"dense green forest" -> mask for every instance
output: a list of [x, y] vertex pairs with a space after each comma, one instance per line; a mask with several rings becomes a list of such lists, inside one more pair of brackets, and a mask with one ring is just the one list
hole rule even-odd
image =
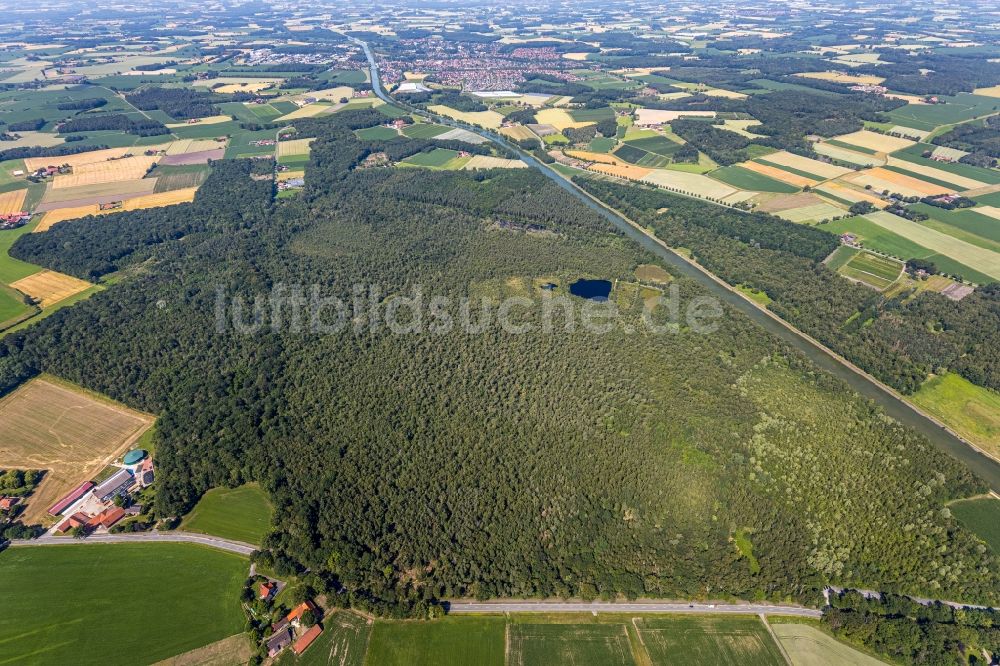
[[857, 591], [849, 591], [831, 596], [830, 605], [824, 612], [824, 620], [837, 636], [860, 644], [895, 661], [917, 664], [985, 664], [983, 649], [994, 655], [1000, 652], [1000, 611], [990, 609], [956, 608], [940, 603], [925, 605], [904, 596], [883, 593], [880, 597], [867, 598]]
[[[371, 114], [344, 112], [330, 118], [295, 122], [302, 136], [315, 135], [302, 197], [272, 201], [267, 161], [219, 162], [193, 204], [79, 220], [18, 239], [13, 255], [86, 277], [128, 268], [116, 285], [0, 341], [0, 383], [5, 389], [32, 373], [47, 371], [157, 414], [158, 515], [180, 515], [211, 487], [259, 481], [274, 501], [276, 527], [260, 557], [281, 572], [308, 568], [332, 599], [382, 613], [419, 615], [441, 598], [543, 595], [780, 598], [817, 602], [824, 583], [873, 583], [892, 591], [996, 601], [1000, 578], [998, 558], [942, 510], [945, 500], [985, 490], [983, 482], [916, 434], [896, 424], [735, 312], [727, 310], [714, 334], [700, 334], [684, 325], [656, 334], [640, 324], [644, 306], [633, 287], [637, 265], [656, 261], [595, 213], [534, 170], [459, 172], [357, 167], [377, 146], [360, 141], [351, 130], [373, 122]], [[228, 323], [226, 304], [298, 285], [348, 300], [358, 285], [377, 285], [388, 303], [421, 285], [427, 294], [470, 299], [477, 332], [443, 329], [398, 335], [355, 316], [351, 326], [326, 334], [277, 324], [274, 310], [262, 306], [258, 326], [244, 310], [247, 333]], [[565, 286], [580, 277], [620, 280], [612, 296], [635, 333], [617, 326], [604, 335], [581, 329], [544, 331], [536, 308], [518, 310], [536, 332], [520, 336], [481, 316], [480, 298], [541, 297], [535, 281]], [[820, 232], [793, 239], [774, 230], [754, 241], [815, 259], [829, 242]], [[675, 277], [681, 303], [705, 294], [694, 282]]]
[[814, 227], [798, 225], [764, 213], [744, 213], [656, 190], [579, 177], [576, 183], [653, 231], [670, 246], [690, 248], [699, 262], [731, 284], [744, 285], [763, 291], [772, 299], [771, 310], [886, 383], [907, 394], [915, 391], [930, 373], [946, 368], [959, 372], [977, 384], [1000, 391], [1000, 284], [982, 287], [958, 303], [930, 291], [908, 301], [906, 293], [892, 299], [843, 279], [821, 262], [840, 243], [836, 236]]

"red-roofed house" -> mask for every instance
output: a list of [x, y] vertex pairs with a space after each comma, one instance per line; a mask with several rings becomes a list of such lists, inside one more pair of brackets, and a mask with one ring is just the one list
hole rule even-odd
[[302, 654], [320, 634], [324, 631], [320, 625], [314, 625], [299, 638], [292, 647], [293, 651], [296, 655]]
[[305, 611], [315, 611], [316, 607], [311, 600], [307, 600], [294, 608], [286, 617], [287, 621], [291, 623], [297, 623]]
[[259, 593], [260, 599], [269, 599], [274, 592], [277, 586], [273, 581], [268, 581], [261, 584], [259, 589]]
[[0, 510], [9, 511], [13, 508], [19, 503], [21, 498], [17, 497], [2, 497], [0, 500]]

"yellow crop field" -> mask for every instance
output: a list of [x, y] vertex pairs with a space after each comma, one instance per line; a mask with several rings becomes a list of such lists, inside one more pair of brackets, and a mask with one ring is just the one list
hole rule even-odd
[[776, 180], [790, 184], [799, 187], [812, 186], [821, 181], [808, 178], [770, 166], [750, 161], [739, 164], [739, 166], [773, 178]]
[[881, 209], [889, 206], [888, 202], [884, 201], [877, 196], [865, 190], [857, 189], [840, 182], [829, 182], [819, 186], [815, 189], [820, 192], [826, 192], [831, 195], [848, 201], [852, 203], [863, 201], [867, 201], [876, 207]]
[[795, 76], [847, 84], [877, 85], [882, 83], [885, 79], [882, 77], [871, 75], [848, 74], [840, 72], [829, 72], [808, 72], [795, 74]]
[[197, 187], [190, 187], [159, 193], [153, 193], [136, 196], [123, 200], [122, 207], [108, 210], [101, 210], [97, 204], [56, 209], [46, 212], [34, 230], [36, 233], [45, 231], [60, 222], [80, 218], [91, 215], [103, 215], [127, 211], [169, 206], [193, 201]]
[[305, 138], [303, 139], [297, 139], [286, 141], [282, 141], [277, 144], [277, 157], [281, 157], [301, 155], [308, 155], [310, 151], [310, 145], [314, 140], [314, 138]]
[[567, 150], [566, 154], [577, 159], [593, 162], [625, 166], [629, 164], [614, 156], [609, 154], [578, 150]]
[[153, 416], [134, 411], [109, 400], [93, 396], [61, 381], [38, 378], [28, 382], [0, 401], [0, 467], [48, 470], [43, 481], [29, 500], [24, 516], [25, 523], [53, 522], [46, 510], [78, 484], [91, 478], [116, 457], [128, 449], [154, 421]]
[[780, 151], [763, 157], [768, 162], [774, 163], [782, 166], [786, 166], [818, 176], [829, 179], [838, 177], [851, 172], [851, 169], [804, 157], [785, 151]]
[[25, 166], [27, 170], [32, 171], [49, 166], [54, 166], [67, 164], [75, 168], [81, 165], [100, 162], [121, 157], [125, 154], [137, 150], [130, 147], [120, 147], [86, 152], [71, 155], [51, 157], [25, 158]]
[[875, 192], [882, 192], [888, 190], [892, 193], [898, 193], [904, 196], [916, 196], [920, 197], [935, 194], [954, 193], [956, 189], [920, 180], [916, 178], [885, 169], [877, 167], [852, 174], [845, 177], [844, 180], [862, 186], [870, 186]]
[[207, 125], [223, 123], [231, 121], [231, 117], [226, 115], [218, 115], [192, 119], [194, 122], [183, 122], [166, 124], [166, 127], [173, 129], [187, 127], [193, 125]]
[[885, 153], [897, 151], [910, 146], [916, 143], [911, 140], [897, 137], [893, 137], [868, 130], [861, 130], [856, 132], [835, 137], [836, 140], [847, 144]]
[[195, 82], [195, 86], [211, 88], [214, 91], [223, 94], [230, 94], [238, 92], [257, 92], [272, 87], [275, 83], [279, 83], [284, 79], [276, 78], [265, 78], [249, 77], [245, 78], [229, 77], [219, 77]]
[[847, 149], [824, 142], [818, 142], [813, 145], [813, 149], [819, 154], [823, 155], [849, 163], [864, 166], [880, 166], [885, 164], [885, 159], [857, 151]]
[[136, 180], [143, 178], [151, 166], [159, 160], [160, 156], [148, 156], [142, 155], [95, 163], [83, 164], [74, 168], [71, 174], [54, 176], [52, 184], [53, 189], [121, 181]]
[[574, 61], [584, 61], [589, 54], [585, 52], [571, 52], [562, 54], [563, 58]]
[[589, 168], [593, 171], [627, 179], [641, 180], [650, 174], [654, 170], [630, 165], [618, 164], [595, 163]]
[[[450, 117], [457, 120], [471, 124], [493, 129], [499, 128], [503, 120], [503, 116], [497, 112], [492, 110], [473, 112], [463, 112], [444, 105], [432, 105], [428, 107], [431, 112]], [[538, 123], [543, 123], [546, 121], [539, 119]]]
[[1000, 207], [996, 207], [987, 205], [982, 205], [974, 208], [974, 212], [975, 212], [991, 217], [995, 219], [1000, 220]]
[[656, 125], [667, 123], [682, 117], [716, 117], [716, 111], [696, 111], [668, 110], [641, 108], [636, 110], [636, 124], [641, 126]]
[[325, 100], [338, 103], [344, 98], [351, 99], [354, 91], [351, 87], [345, 86], [340, 86], [332, 88], [324, 89], [309, 92], [297, 97], [303, 99], [307, 97], [319, 100]]
[[917, 164], [889, 156], [887, 159], [887, 165], [901, 168], [909, 172], [915, 173], [948, 183], [950, 183], [960, 189], [975, 189], [987, 185], [987, 183], [971, 178], [966, 177], [923, 164]]
[[473, 155], [469, 161], [464, 164], [462, 168], [468, 170], [479, 169], [502, 168], [527, 168], [526, 164], [520, 160], [480, 155]]
[[275, 120], [274, 122], [290, 120], [301, 118], [315, 117], [327, 113], [331, 113], [335, 110], [335, 106], [325, 103], [319, 103], [318, 102], [303, 106]]
[[279, 172], [277, 175], [277, 181], [280, 182], [296, 178], [304, 178], [305, 174], [305, 170], [288, 170], [290, 171]]
[[1000, 98], [1000, 84], [995, 86], [975, 89], [974, 94], [996, 98]]
[[35, 299], [42, 308], [48, 307], [66, 298], [94, 286], [90, 283], [68, 275], [49, 270], [43, 270], [10, 284], [10, 286]]
[[91, 205], [79, 206], [62, 208], [46, 212], [34, 229], [35, 233], [46, 231], [54, 225], [60, 222], [85, 217], [91, 215], [96, 215], [100, 213], [98, 204]]
[[515, 126], [503, 127], [498, 131], [503, 135], [518, 141], [531, 139], [536, 137], [532, 131], [523, 126], [517, 125]]
[[28, 190], [26, 188], [3, 193], [0, 193], [0, 214], [10, 214], [23, 211], [23, 204]]

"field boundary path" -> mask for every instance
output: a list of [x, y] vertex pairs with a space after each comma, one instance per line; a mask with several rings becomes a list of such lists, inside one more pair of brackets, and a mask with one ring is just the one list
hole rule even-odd
[[[817, 366], [844, 381], [855, 392], [866, 398], [875, 400], [888, 416], [920, 433], [947, 454], [961, 461], [982, 477], [993, 490], [1000, 491], [1000, 461], [960, 435], [948, 426], [910, 401], [906, 397], [766, 308], [762, 307], [699, 264], [678, 254], [657, 237], [530, 155], [518, 149], [496, 133], [446, 118], [438, 123], [471, 131], [518, 154], [525, 163], [535, 168], [562, 188], [602, 215], [628, 236], [679, 270], [683, 276], [693, 278], [726, 304], [736, 308], [767, 331], [803, 353]], [[376, 59], [366, 41], [346, 36], [362, 48], [368, 60], [372, 88], [378, 98], [425, 118], [428, 113], [390, 97], [381, 85]]]
[[92, 535], [80, 539], [69, 537], [43, 536], [37, 539], [25, 540], [18, 539], [10, 542], [11, 547], [31, 547], [61, 545], [162, 542], [174, 542], [198, 544], [247, 556], [254, 552], [259, 547], [248, 543], [200, 534], [176, 531], [170, 532], [162, 532], [154, 531], [150, 532]]
[[739, 603], [722, 603], [714, 604], [698, 602], [694, 603], [645, 601], [629, 602], [555, 602], [540, 601], [504, 600], [500, 601], [471, 602], [457, 601], [448, 602], [448, 614], [526, 612], [553, 613], [657, 613], [776, 615], [822, 618], [822, 611], [800, 606]]

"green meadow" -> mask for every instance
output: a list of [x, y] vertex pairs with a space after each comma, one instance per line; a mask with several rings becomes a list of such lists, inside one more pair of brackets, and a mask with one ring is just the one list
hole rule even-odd
[[245, 620], [238, 600], [249, 567], [245, 557], [192, 544], [170, 543], [80, 544], [9, 548], [0, 554], [0, 580], [4, 581], [0, 620], [0, 664], [135, 664], [138, 659], [151, 664], [242, 632]]
[[248, 484], [235, 488], [216, 488], [206, 492], [189, 514], [184, 518], [180, 530], [202, 533], [254, 544], [259, 544], [271, 528], [273, 509], [264, 491], [257, 484]]

